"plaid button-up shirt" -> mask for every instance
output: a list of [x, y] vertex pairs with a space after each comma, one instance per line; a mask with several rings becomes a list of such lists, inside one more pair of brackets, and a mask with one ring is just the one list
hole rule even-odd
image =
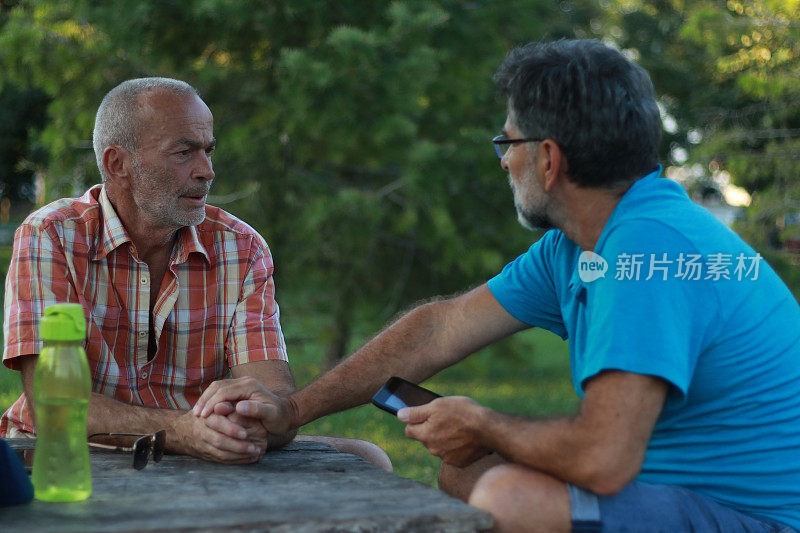
[[[12, 261], [6, 278], [3, 363], [9, 368], [19, 370], [19, 356], [41, 353], [43, 343], [39, 337], [39, 323], [45, 307], [58, 302], [78, 302], [83, 306], [88, 326], [85, 347], [92, 376], [93, 391], [133, 405], [188, 410], [212, 381], [224, 378], [231, 366], [263, 360], [288, 360], [279, 320], [279, 309], [274, 297], [273, 264], [267, 244], [253, 228], [222, 210], [208, 205], [205, 219], [200, 225], [181, 228], [160, 288], [151, 288], [148, 266], [142, 261], [101, 185], [94, 186], [78, 199], [61, 199], [31, 214], [16, 231]], [[26, 433], [34, 430], [29, 406], [24, 393], [1, 418], [0, 433], [5, 435], [9, 424]], [[148, 360], [151, 289], [160, 291], [153, 310], [153, 325], [158, 350], [152, 360]]]

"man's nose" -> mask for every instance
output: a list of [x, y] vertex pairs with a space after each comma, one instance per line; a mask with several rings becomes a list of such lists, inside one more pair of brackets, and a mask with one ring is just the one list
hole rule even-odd
[[508, 162], [507, 160], [509, 151], [507, 151], [500, 160], [500, 164], [502, 169], [507, 172], [509, 171]]
[[211, 155], [206, 153], [202, 153], [200, 157], [200, 161], [195, 171], [194, 176], [197, 179], [201, 179], [209, 181], [215, 179], [215, 174], [213, 170], [213, 164]]

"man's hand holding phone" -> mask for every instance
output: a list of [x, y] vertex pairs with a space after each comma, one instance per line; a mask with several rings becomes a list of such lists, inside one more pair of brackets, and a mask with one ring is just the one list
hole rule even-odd
[[439, 457], [446, 463], [463, 468], [492, 452], [483, 441], [483, 430], [490, 411], [470, 398], [459, 396], [451, 396], [438, 399], [422, 406], [405, 408], [398, 412], [398, 418], [407, 424], [405, 431], [407, 437], [420, 441], [432, 455]]
[[374, 395], [373, 404], [390, 413], [397, 415], [398, 419], [407, 424], [405, 435], [421, 442], [432, 454], [439, 457], [445, 462], [458, 467], [464, 467], [492, 452], [481, 441], [481, 429], [489, 411], [474, 401], [466, 397], [441, 397], [437, 394], [400, 378], [393, 377]]

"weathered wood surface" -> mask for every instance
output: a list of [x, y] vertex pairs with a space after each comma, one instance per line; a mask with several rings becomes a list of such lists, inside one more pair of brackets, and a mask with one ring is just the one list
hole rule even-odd
[[[336, 452], [325, 444], [292, 443], [282, 451], [267, 454], [259, 464], [243, 466], [219, 465], [184, 456], [165, 455], [160, 463], [150, 462], [145, 469], [137, 471], [132, 468], [130, 455], [92, 450], [93, 493], [87, 501], [74, 503], [50, 503], [35, 501], [23, 506], [0, 508], [0, 531], [34, 531], [197, 531], [348, 532], [469, 532], [486, 530], [492, 526], [491, 516], [424, 485], [382, 471], [356, 456]], [[13, 448], [31, 447], [32, 443], [24, 439], [8, 439]]]

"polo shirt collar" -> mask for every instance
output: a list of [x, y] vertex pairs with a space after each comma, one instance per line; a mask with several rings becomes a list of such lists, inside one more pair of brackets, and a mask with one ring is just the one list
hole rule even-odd
[[[102, 185], [98, 201], [102, 210], [103, 220], [101, 233], [99, 237], [99, 242], [93, 257], [95, 261], [104, 259], [110, 252], [124, 244], [132, 241], [108, 197], [105, 187]], [[200, 253], [205, 259], [210, 264], [210, 257], [205, 247], [200, 240], [196, 226], [188, 226], [180, 229], [176, 248], [171, 264], [178, 264], [186, 262], [191, 253]]]
[[627, 204], [631, 202], [636, 202], [643, 187], [646, 187], [656, 179], [660, 179], [663, 169], [660, 163], [656, 169], [633, 183], [617, 204], [606, 222], [595, 246], [595, 251], [602, 248], [605, 243], [609, 231], [620, 214], [627, 209]]

